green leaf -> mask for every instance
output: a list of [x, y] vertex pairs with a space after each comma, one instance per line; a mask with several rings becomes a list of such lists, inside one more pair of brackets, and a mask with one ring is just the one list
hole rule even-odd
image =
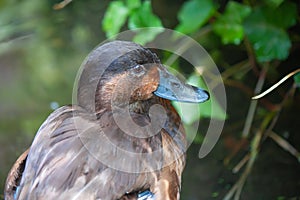
[[[283, 4], [279, 7], [275, 9], [270, 7], [261, 7], [254, 10], [245, 20], [244, 26], [245, 32], [253, 46], [256, 56], [257, 60], [260, 62], [267, 62], [275, 59], [282, 60], [286, 59], [289, 54], [289, 50], [291, 46], [291, 42], [289, 37], [285, 29], [289, 27], [294, 24], [297, 16], [297, 12], [295, 10], [295, 5], [288, 2]], [[283, 13], [286, 13], [283, 18]]]
[[127, 7], [131, 10], [138, 8], [141, 6], [141, 0], [127, 0], [126, 3]]
[[148, 42], [153, 41], [158, 34], [164, 31], [164, 29], [162, 28], [158, 28], [152, 27], [154, 28], [146, 28], [136, 29], [135, 32], [138, 33], [134, 36], [133, 41], [136, 43], [140, 43], [138, 44], [144, 45]]
[[244, 29], [242, 25], [243, 19], [250, 14], [251, 10], [250, 6], [243, 5], [236, 2], [230, 1], [226, 7], [224, 14], [219, 17], [216, 21], [213, 26], [214, 31], [222, 38], [222, 42], [225, 44], [233, 43], [236, 44], [240, 44], [241, 41], [244, 37]]
[[109, 38], [113, 36], [118, 33], [126, 21], [129, 11], [129, 10], [124, 4], [122, 1], [112, 1], [109, 5], [109, 6], [104, 16], [104, 18], [102, 22], [102, 27], [105, 32], [107, 37]]
[[129, 17], [128, 24], [129, 29], [133, 29], [147, 27], [162, 27], [162, 24], [160, 20], [157, 16], [152, 13], [151, 4], [151, 2], [149, 1], [145, 1], [141, 6], [140, 8], [131, 13]]
[[297, 21], [297, 15], [298, 17], [297, 10], [297, 6], [293, 3], [287, 1], [282, 4], [279, 7], [275, 8], [270, 7], [264, 8], [264, 13], [265, 17], [268, 22], [273, 24], [278, 27], [286, 29], [293, 25], [295, 25]]
[[293, 76], [295, 82], [298, 88], [299, 86], [300, 88], [300, 72], [296, 74]]
[[213, 0], [191, 0], [186, 2], [185, 2], [182, 8], [179, 12], [178, 17], [180, 23], [179, 24], [176, 28], [177, 31], [187, 34], [194, 32], [206, 23], [211, 16], [215, 13], [215, 7], [212, 1]]
[[272, 7], [278, 7], [280, 4], [284, 2], [284, 0], [264, 0], [264, 2], [268, 5]]
[[[189, 125], [200, 119], [202, 117], [218, 119], [222, 120], [226, 119], [226, 114], [217, 101], [213, 94], [210, 94], [210, 100], [204, 103], [199, 104], [185, 103], [173, 102], [173, 104], [177, 111], [179, 112], [183, 122]], [[205, 84], [201, 78], [196, 74], [193, 74], [188, 78], [187, 83], [195, 86], [200, 87], [205, 89], [206, 88]], [[214, 112], [212, 112], [212, 111], [212, 106], [214, 110]]]
[[133, 39], [133, 41], [143, 45], [150, 41], [152, 41], [156, 36], [157, 35], [163, 31], [162, 27], [163, 27], [161, 22], [159, 18], [155, 15], [153, 13], [151, 7], [151, 2], [149, 1], [145, 1], [141, 6], [140, 8], [132, 11], [129, 17], [128, 24], [129, 29], [134, 30], [135, 30], [137, 34]]

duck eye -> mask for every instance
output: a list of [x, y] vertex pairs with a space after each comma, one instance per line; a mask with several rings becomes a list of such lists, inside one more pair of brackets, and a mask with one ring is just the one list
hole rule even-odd
[[133, 74], [137, 76], [140, 76], [144, 74], [145, 73], [145, 69], [143, 65], [136, 65], [132, 70]]

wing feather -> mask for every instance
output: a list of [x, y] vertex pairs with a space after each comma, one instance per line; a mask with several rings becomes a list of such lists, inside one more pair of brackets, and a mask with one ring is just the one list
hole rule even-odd
[[[108, 200], [121, 198], [126, 192], [137, 191], [147, 186], [157, 178], [157, 174], [153, 173], [145, 175], [141, 179], [141, 174], [123, 172], [106, 165], [111, 162], [130, 165], [132, 164], [129, 160], [125, 160], [120, 155], [119, 145], [121, 140], [124, 148], [129, 151], [145, 151], [143, 144], [146, 141], [136, 142], [132, 142], [133, 138], [121, 134], [111, 121], [105, 126], [104, 131], [96, 117], [89, 114], [83, 109], [77, 106], [64, 106], [51, 114], [41, 127], [38, 132], [30, 149], [22, 179], [18, 190], [18, 194], [19, 199], [43, 199], [48, 196], [52, 199], [106, 199]], [[160, 138], [153, 138], [159, 143], [151, 142], [156, 145], [161, 144]], [[157, 148], [153, 146], [153, 149]]]

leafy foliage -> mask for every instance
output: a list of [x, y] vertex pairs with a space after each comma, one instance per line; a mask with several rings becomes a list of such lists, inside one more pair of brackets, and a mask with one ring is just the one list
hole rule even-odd
[[[260, 91], [268, 73], [268, 70], [274, 72], [281, 63], [289, 57], [292, 50], [293, 42], [299, 42], [299, 34], [292, 32], [290, 28], [294, 26], [299, 20], [296, 3], [289, 0], [235, 1], [229, 1], [225, 4], [221, 3], [216, 4], [211, 0], [188, 0], [183, 3], [177, 14], [178, 23], [175, 29], [184, 34], [188, 34], [206, 47], [210, 52], [214, 59], [224, 71], [222, 74], [226, 84], [236, 87], [245, 92], [248, 101], [240, 102], [238, 106], [232, 105], [239, 111], [241, 106], [245, 104], [251, 104], [248, 113], [243, 113], [242, 118], [247, 117], [243, 130], [239, 130], [242, 134], [243, 140], [248, 140], [250, 133], [254, 132], [248, 147], [251, 149], [248, 155], [249, 157], [242, 160], [247, 163], [247, 168], [239, 180], [226, 195], [224, 199], [232, 199], [234, 194], [234, 199], [238, 199], [246, 178], [249, 174], [262, 144], [262, 138], [266, 138], [270, 136], [265, 132], [272, 130], [276, 121], [275, 112], [269, 108], [256, 102], [250, 101], [251, 95]], [[182, 119], [185, 123], [185, 127], [188, 132], [195, 132], [197, 128], [194, 127], [194, 123], [201, 118], [211, 117], [215, 119], [222, 120], [229, 118], [215, 99], [214, 95], [211, 96], [212, 101], [199, 105], [173, 103], [178, 111], [182, 113]], [[151, 12], [150, 3], [148, 8], [138, 8], [144, 12], [135, 11], [129, 16], [128, 27], [132, 29], [143, 27], [149, 27], [148, 19], [154, 23], [150, 26], [162, 26], [160, 20], [150, 14]], [[198, 86], [205, 87], [205, 85], [198, 75], [191, 71], [187, 73], [188, 75], [188, 81], [192, 84]], [[255, 75], [259, 74], [259, 79], [255, 89], [250, 86], [248, 81], [254, 78], [247, 73], [252, 69]], [[139, 40], [145, 43], [152, 40], [158, 33], [151, 34], [142, 34]], [[245, 144], [242, 141], [234, 147], [233, 155]], [[251, 128], [252, 123], [255, 119], [262, 122], [258, 127]], [[183, 67], [176, 63], [175, 68], [181, 72], [186, 72]], [[294, 76], [294, 80], [298, 86], [300, 80], [299, 74]], [[288, 95], [286, 94], [284, 99], [280, 105], [279, 113], [283, 106]], [[203, 142], [203, 137], [198, 135], [194, 141]], [[237, 50], [232, 52], [226, 50], [227, 48]], [[212, 107], [217, 112], [212, 112]], [[284, 143], [277, 141], [279, 145]], [[260, 130], [257, 132], [253, 131], [256, 129]], [[192, 137], [187, 134], [187, 138]], [[229, 161], [232, 155], [229, 155]], [[194, 112], [197, 110], [201, 112]]]
[[[128, 7], [121, 1], [113, 1], [109, 6], [105, 15], [102, 26], [104, 31], [106, 32], [106, 36], [109, 38], [113, 36], [118, 33], [126, 21], [129, 11]], [[132, 8], [132, 6], [130, 3], [130, 8]]]
[[158, 27], [156, 28], [162, 27], [162, 24], [159, 18], [152, 13], [152, 11], [150, 1], [146, 1], [134, 12], [133, 12], [128, 21], [128, 25], [129, 29], [134, 30], [138, 33], [133, 39], [136, 43], [144, 44], [148, 42], [153, 40], [156, 36], [158, 34], [163, 30], [160, 29], [150, 29], [152, 30], [147, 29], [143, 29], [143, 28], [148, 27]]
[[245, 17], [249, 15], [251, 11], [251, 9], [249, 6], [240, 4], [236, 2], [230, 1], [226, 7], [224, 14], [219, 16], [216, 21], [213, 25], [214, 30], [216, 34], [220, 35], [224, 44], [230, 44], [228, 43], [239, 44], [243, 40], [244, 36], [244, 29], [242, 23]]
[[285, 0], [264, 0], [264, 2], [268, 5], [272, 7], [277, 7]]
[[[263, 6], [255, 9], [251, 14], [245, 21], [244, 25], [245, 31], [254, 48], [256, 57], [259, 62], [266, 62], [271, 61], [275, 59], [282, 60], [286, 59], [289, 54], [289, 50], [291, 46], [291, 42], [289, 37], [285, 29], [290, 27], [291, 25], [295, 24], [297, 13], [295, 4], [289, 2], [285, 2], [280, 6], [276, 8], [268, 7]], [[284, 15], [286, 17], [281, 17]]]
[[[220, 36], [223, 44], [240, 44], [246, 35], [253, 47], [257, 61], [262, 63], [278, 59], [283, 60], [287, 58], [291, 44], [290, 38], [286, 30], [296, 23], [297, 13], [296, 5], [292, 2], [279, 0], [265, 0], [266, 3], [252, 8], [248, 5], [242, 4], [230, 0], [226, 6], [223, 14], [217, 14], [216, 9], [218, 6], [213, 3], [212, 0], [189, 0], [183, 4], [178, 14], [179, 23], [176, 28], [176, 30], [186, 34], [194, 33], [211, 20], [215, 16], [216, 20], [212, 22], [213, 31]], [[150, 31], [138, 29], [144, 27], [162, 27], [161, 21], [157, 16], [152, 13], [151, 5], [150, 1], [141, 2], [140, 0], [131, 0], [123, 1], [120, 0], [111, 2], [103, 21], [103, 28], [107, 36], [111, 37], [120, 31], [121, 28], [125, 23], [128, 18], [128, 28], [137, 31], [137, 35], [134, 40], [142, 44], [153, 40], [156, 35], [160, 33], [159, 29]]]
[[144, 44], [154, 39], [157, 34], [159, 34], [162, 30], [157, 29], [150, 31], [146, 29], [141, 29], [147, 27], [162, 27], [162, 23], [158, 17], [152, 13], [151, 2], [147, 1], [141, 2], [141, 0], [127, 0], [125, 4], [124, 2], [119, 0], [120, 1], [115, 1], [111, 2], [107, 11], [106, 12], [102, 24], [104, 32], [105, 31], [108, 38], [112, 37], [118, 33], [128, 19], [128, 27], [130, 30], [134, 30], [138, 33], [133, 40], [138, 43]]
[[180, 22], [179, 24], [176, 28], [177, 31], [187, 34], [194, 32], [202, 26], [212, 17], [215, 12], [215, 6], [212, 1], [213, 0], [191, 0], [189, 1], [184, 3], [184, 4], [178, 14], [178, 18]]
[[132, 30], [132, 29], [148, 27], [162, 27], [162, 25], [160, 19], [152, 13], [152, 11], [150, 1], [145, 1], [140, 7], [133, 12], [132, 13], [129, 19], [128, 23], [128, 27]]

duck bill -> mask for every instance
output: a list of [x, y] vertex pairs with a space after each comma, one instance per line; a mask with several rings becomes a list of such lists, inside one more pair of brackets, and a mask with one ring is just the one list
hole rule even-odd
[[209, 93], [206, 91], [200, 88], [186, 84], [170, 73], [164, 68], [160, 68], [159, 70], [159, 74], [160, 78], [159, 83], [157, 90], [153, 92], [156, 96], [166, 99], [174, 101], [193, 103], [201, 103], [207, 101], [209, 98]]

